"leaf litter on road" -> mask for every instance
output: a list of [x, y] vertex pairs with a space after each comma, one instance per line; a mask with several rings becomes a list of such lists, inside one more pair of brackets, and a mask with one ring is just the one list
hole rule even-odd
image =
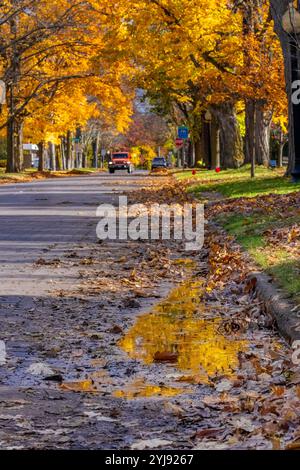
[[[60, 266], [40, 266], [58, 271], [67, 265], [78, 265], [78, 281], [71, 290], [58, 289], [55, 293], [60, 297], [41, 301], [37, 308], [27, 313], [28, 317], [20, 330], [20, 337], [32, 345], [35, 359], [32, 363], [44, 363], [48, 357], [51, 370], [59, 370], [63, 377], [63, 383], [43, 383], [43, 377], [33, 376], [29, 404], [24, 404], [24, 410], [36, 405], [37, 395], [42, 405], [46, 390], [54, 405], [53, 415], [68, 413], [68, 422], [80, 436], [84, 430], [99, 436], [99, 426], [106, 426], [102, 444], [116, 440], [116, 446], [143, 448], [171, 447], [208, 449], [275, 448], [297, 447], [299, 440], [300, 397], [297, 378], [298, 368], [290, 362], [290, 351], [273, 330], [246, 280], [250, 267], [249, 262], [233, 239], [211, 226], [206, 228], [206, 245], [200, 253], [184, 258], [182, 242], [129, 242], [120, 246], [103, 242], [83, 251], [75, 246], [66, 253]], [[191, 200], [182, 187], [169, 178], [147, 184], [147, 188], [130, 194], [131, 202], [183, 202]], [[16, 438], [12, 432], [9, 438], [30, 446], [32, 442], [27, 434]], [[292, 244], [298, 242], [295, 228], [285, 236]], [[54, 429], [57, 424], [48, 409], [47, 427]], [[136, 297], [148, 313], [139, 315], [139, 307], [133, 301]], [[47, 444], [54, 442], [53, 434], [42, 436]], [[13, 334], [15, 326], [7, 324], [6, 335]], [[31, 432], [38, 432], [45, 424], [40, 420], [37, 429], [33, 427]], [[1, 412], [8, 406], [5, 400], [0, 403]], [[19, 365], [12, 366], [19, 375]], [[67, 408], [58, 408], [61, 401]], [[236, 207], [244, 207], [242, 200]], [[170, 291], [170, 284], [178, 287]], [[113, 432], [109, 429], [116, 424]]]

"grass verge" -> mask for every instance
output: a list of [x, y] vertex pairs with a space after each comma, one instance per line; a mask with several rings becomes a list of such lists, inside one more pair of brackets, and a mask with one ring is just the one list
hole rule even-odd
[[227, 214], [217, 217], [217, 221], [222, 225], [229, 234], [234, 236], [238, 242], [250, 255], [257, 265], [274, 278], [279, 286], [281, 287], [298, 302], [300, 302], [300, 261], [299, 257], [300, 237], [300, 215], [281, 218], [279, 214], [269, 215], [265, 215], [259, 213], [249, 216], [238, 214]]
[[[221, 196], [207, 208], [208, 217], [217, 222], [249, 253], [256, 265], [274, 278], [278, 285], [298, 303], [300, 303], [300, 185], [292, 183], [290, 178], [285, 177], [283, 168], [272, 170], [260, 167], [256, 171], [256, 179], [251, 179], [249, 165], [237, 170], [229, 170], [218, 173], [211, 171], [199, 171], [195, 177], [188, 171], [176, 174], [176, 178], [187, 183], [187, 191], [200, 197], [205, 193], [217, 194]], [[212, 202], [214, 197], [209, 198]]]
[[261, 195], [273, 193], [274, 194], [285, 194], [294, 192], [300, 190], [300, 184], [296, 184], [291, 182], [290, 178], [284, 177], [285, 169], [276, 169], [272, 170], [264, 167], [258, 167], [256, 170], [256, 176], [253, 180], [250, 176], [250, 167], [248, 165], [236, 170], [226, 170], [219, 173], [213, 171], [199, 170], [197, 175], [193, 176], [191, 171], [187, 171], [176, 174], [176, 178], [182, 181], [187, 181], [189, 184], [189, 191], [199, 195], [204, 192], [212, 192], [219, 193], [224, 196], [231, 199], [243, 197], [255, 197]]

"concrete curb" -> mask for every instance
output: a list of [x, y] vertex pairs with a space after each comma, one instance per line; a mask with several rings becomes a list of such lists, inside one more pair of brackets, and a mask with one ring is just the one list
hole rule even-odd
[[258, 272], [252, 272], [247, 279], [247, 284], [251, 290], [255, 292], [258, 297], [262, 302], [266, 314], [273, 318], [282, 336], [292, 345], [293, 341], [300, 340], [300, 306], [296, 307], [278, 287], [274, 285], [272, 279], [264, 273]]

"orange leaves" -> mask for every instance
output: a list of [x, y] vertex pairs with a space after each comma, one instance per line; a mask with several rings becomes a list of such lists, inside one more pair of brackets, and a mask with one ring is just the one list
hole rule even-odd
[[[10, 13], [16, 20], [14, 34], [10, 30], [10, 22], [5, 20], [5, 12], [1, 11], [0, 36], [5, 38], [3, 45], [3, 55], [0, 54], [0, 74], [9, 77], [13, 72], [13, 62], [10, 58], [14, 57], [18, 64], [15, 89], [16, 113], [25, 119], [25, 137], [31, 140], [51, 140], [55, 142], [66, 130], [75, 128], [79, 125], [83, 126], [92, 117], [98, 117], [113, 124], [120, 132], [127, 128], [130, 120], [132, 95], [128, 83], [126, 93], [124, 86], [126, 76], [130, 71], [129, 58], [119, 51], [122, 39], [118, 35], [118, 28], [121, 29], [121, 22], [115, 24], [115, 19], [106, 14], [112, 2], [98, 0], [74, 3], [69, 0], [56, 0], [52, 2], [34, 0], [30, 2], [31, 14], [26, 11], [27, 0], [19, 0], [17, 10], [13, 1], [7, 2]], [[4, 111], [0, 124], [4, 124], [8, 114]], [[86, 98], [94, 96], [93, 100]]]

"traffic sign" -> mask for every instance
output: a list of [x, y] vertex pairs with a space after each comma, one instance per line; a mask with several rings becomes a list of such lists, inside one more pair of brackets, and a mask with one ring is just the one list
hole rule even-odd
[[177, 147], [181, 147], [184, 143], [184, 140], [179, 138], [178, 137], [175, 141], [175, 143]]
[[189, 136], [189, 131], [188, 127], [184, 126], [180, 126], [178, 129], [178, 138], [180, 139], [187, 140]]

